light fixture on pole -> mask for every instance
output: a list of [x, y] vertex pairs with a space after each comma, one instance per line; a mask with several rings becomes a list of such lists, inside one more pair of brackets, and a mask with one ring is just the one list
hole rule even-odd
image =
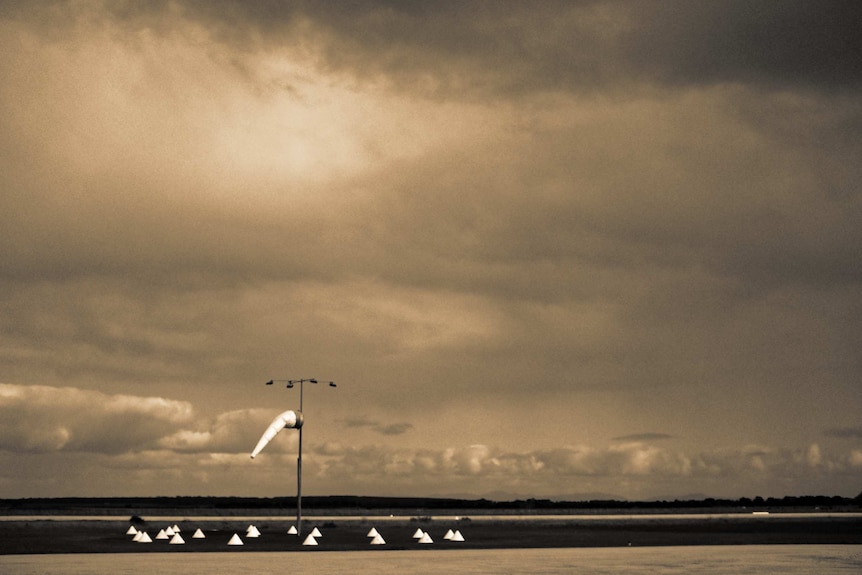
[[[269, 380], [265, 385], [272, 385], [277, 382], [286, 382], [286, 388], [292, 388], [298, 383], [300, 390], [300, 408], [298, 412], [288, 410], [276, 417], [264, 433], [252, 453], [251, 458], [255, 457], [281, 429], [288, 428], [298, 429], [299, 435], [297, 466], [297, 536], [301, 535], [302, 509], [301, 505], [302, 489], [302, 428], [304, 420], [303, 413], [303, 383], [308, 382], [316, 385], [319, 381], [314, 378], [293, 380]], [[327, 383], [331, 387], [336, 387], [335, 383], [331, 381]]]

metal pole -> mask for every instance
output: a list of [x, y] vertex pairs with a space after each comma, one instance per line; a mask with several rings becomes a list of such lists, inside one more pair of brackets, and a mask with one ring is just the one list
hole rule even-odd
[[[271, 380], [265, 383], [270, 386], [276, 381], [287, 381], [287, 388], [293, 388], [297, 382], [300, 386], [300, 408], [297, 414], [297, 426], [299, 433], [299, 439], [297, 463], [297, 492], [296, 503], [297, 513], [296, 528], [298, 537], [302, 532], [302, 439], [303, 405], [303, 389], [305, 380], [317, 385], [318, 380], [314, 378], [305, 379], [304, 377], [298, 380]], [[330, 380], [329, 387], [337, 387], [334, 382]]]
[[[301, 491], [302, 483], [302, 426], [299, 426], [299, 433], [298, 455], [297, 464], [297, 537], [301, 536], [302, 532], [302, 513], [301, 509], [302, 505], [302, 489]], [[301, 378], [300, 383], [300, 413], [302, 413], [303, 407], [303, 385], [304, 381]]]

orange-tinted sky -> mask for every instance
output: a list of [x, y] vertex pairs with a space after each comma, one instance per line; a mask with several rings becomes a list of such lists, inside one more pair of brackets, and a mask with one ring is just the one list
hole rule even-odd
[[862, 191], [862, 55], [855, 2], [383, 2], [337, 3], [176, 0], [172, 2], [0, 2], [0, 497], [156, 495], [292, 495], [297, 433], [285, 430], [254, 462], [247, 456], [273, 416], [298, 405], [298, 390], [263, 386], [268, 379], [316, 377], [339, 385], [305, 387], [304, 488], [310, 494], [661, 498], [858, 494], [862, 480]]

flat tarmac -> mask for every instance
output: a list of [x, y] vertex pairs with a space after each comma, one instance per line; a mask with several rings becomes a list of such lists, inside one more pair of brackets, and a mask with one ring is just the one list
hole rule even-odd
[[[249, 522], [231, 518], [153, 519], [136, 525], [154, 539], [152, 543], [136, 543], [126, 532], [130, 524], [128, 520], [71, 520], [33, 519], [0, 521], [0, 554], [102, 553], [287, 551], [306, 552], [357, 550], [549, 548], [582, 547], [777, 544], [862, 544], [862, 518], [861, 514], [811, 515], [797, 514], [785, 516], [777, 513], [768, 515], [668, 516], [593, 518], [558, 518], [476, 519], [436, 518], [429, 520], [389, 518], [377, 521], [373, 518], [303, 521], [303, 537], [287, 534], [292, 522], [284, 519], [261, 519], [253, 523], [262, 534], [256, 538], [246, 537]], [[172, 544], [165, 540], [154, 540], [159, 530], [178, 524], [185, 544]], [[302, 546], [305, 537], [316, 526], [322, 534], [316, 546]], [[367, 533], [373, 526], [385, 540], [385, 545], [371, 545]], [[427, 532], [434, 543], [420, 544], [413, 536], [417, 528]], [[460, 531], [465, 541], [449, 541], [443, 537], [449, 529]], [[243, 540], [243, 546], [231, 546], [227, 544], [235, 533]], [[202, 529], [205, 539], [191, 538], [196, 529]]]

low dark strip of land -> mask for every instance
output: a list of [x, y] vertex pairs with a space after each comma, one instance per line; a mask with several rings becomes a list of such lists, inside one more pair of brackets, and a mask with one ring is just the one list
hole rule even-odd
[[[756, 498], [641, 501], [594, 499], [582, 501], [565, 501], [535, 498], [500, 501], [481, 499], [347, 496], [305, 496], [302, 501], [307, 515], [327, 515], [367, 516], [386, 515], [410, 516], [433, 515], [565, 514], [710, 513], [764, 511], [862, 511], [862, 493], [854, 498], [835, 496], [794, 496], [779, 498]], [[271, 515], [276, 516], [290, 515], [296, 508], [296, 497], [255, 498], [251, 497], [180, 496], [176, 497], [44, 498], [0, 499], [0, 516], [23, 515], [104, 515], [108, 516], [181, 514], [191, 516]]]

